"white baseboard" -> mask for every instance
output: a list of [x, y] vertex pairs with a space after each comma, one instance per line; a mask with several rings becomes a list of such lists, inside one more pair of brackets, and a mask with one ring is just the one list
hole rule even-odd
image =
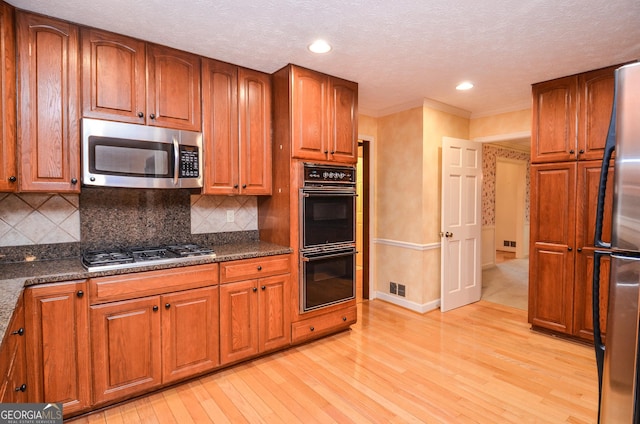
[[391, 303], [396, 305], [422, 314], [438, 308], [440, 307], [440, 299], [423, 304], [419, 304], [405, 299], [401, 297], [396, 296], [386, 293], [377, 291], [375, 294], [375, 298]]

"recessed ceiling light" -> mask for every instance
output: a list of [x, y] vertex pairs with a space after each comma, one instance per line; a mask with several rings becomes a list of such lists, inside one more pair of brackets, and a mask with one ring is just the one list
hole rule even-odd
[[308, 48], [311, 52], [320, 54], [329, 52], [332, 48], [326, 41], [322, 40], [317, 40], [308, 46]]
[[466, 81], [461, 83], [455, 88], [458, 90], [468, 90], [474, 87], [474, 85], [470, 82]]

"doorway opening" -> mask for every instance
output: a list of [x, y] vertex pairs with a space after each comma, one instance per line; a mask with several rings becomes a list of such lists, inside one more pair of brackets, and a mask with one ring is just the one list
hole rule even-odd
[[489, 249], [491, 254], [486, 256], [483, 262], [483, 282], [482, 299], [524, 310], [528, 309], [529, 229], [529, 188], [529, 167], [530, 159], [529, 146], [521, 148], [491, 143], [484, 146], [486, 162], [487, 185], [483, 191], [485, 205], [492, 205], [482, 212], [489, 215], [483, 217], [483, 236], [487, 239], [482, 248]]
[[370, 224], [370, 209], [369, 205], [370, 193], [370, 140], [358, 139], [358, 146], [357, 176], [356, 193], [357, 191], [356, 210], [357, 215], [356, 224], [356, 247], [357, 251], [356, 260], [356, 296], [357, 302], [370, 299], [370, 295], [369, 291], [370, 273], [369, 265], [370, 261]]

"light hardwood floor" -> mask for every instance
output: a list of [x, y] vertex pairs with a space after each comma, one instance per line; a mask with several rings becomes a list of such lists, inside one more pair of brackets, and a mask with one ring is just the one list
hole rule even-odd
[[484, 301], [445, 313], [438, 310], [421, 315], [378, 300], [363, 303], [359, 309], [359, 321], [351, 330], [230, 368], [72, 421], [74, 424], [95, 423], [350, 423], [595, 423], [597, 410], [597, 377], [593, 349], [587, 346], [530, 331], [525, 311]]

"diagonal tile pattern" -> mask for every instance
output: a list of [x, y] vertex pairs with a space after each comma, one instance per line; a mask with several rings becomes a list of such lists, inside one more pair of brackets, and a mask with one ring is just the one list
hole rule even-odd
[[197, 234], [227, 232], [257, 230], [257, 197], [253, 196], [213, 196], [191, 195], [191, 234]]
[[78, 195], [63, 195], [34, 193], [0, 194], [0, 246], [14, 246], [40, 244], [76, 242], [80, 241], [80, 227]]

